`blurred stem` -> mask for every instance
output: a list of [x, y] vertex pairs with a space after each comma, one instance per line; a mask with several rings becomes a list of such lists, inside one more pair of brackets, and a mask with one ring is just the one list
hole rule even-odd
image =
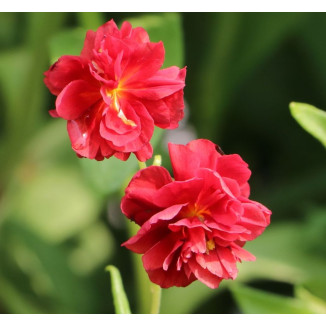
[[161, 166], [162, 162], [162, 158], [161, 155], [156, 155], [154, 156], [153, 165], [156, 166]]
[[[153, 292], [152, 294], [151, 288], [153, 285], [149, 279], [145, 270], [142, 263], [141, 256], [138, 254], [132, 254], [133, 265], [133, 269], [135, 273], [136, 285], [136, 291], [138, 299], [137, 302], [138, 305], [137, 308], [138, 313], [146, 314], [152, 311], [153, 307], [152, 300], [151, 300]], [[135, 223], [127, 221], [129, 235], [134, 237], [139, 228]], [[154, 294], [153, 297], [157, 302], [157, 300]]]
[[[161, 295], [161, 288], [155, 284], [150, 281], [142, 263], [141, 256], [137, 254], [132, 255], [136, 281], [136, 292], [138, 295], [138, 309], [139, 313], [145, 313], [158, 314], [160, 309]], [[139, 226], [134, 223], [127, 223], [129, 234], [130, 236], [134, 236], [138, 232]], [[161, 155], [155, 155], [153, 165], [161, 166]], [[146, 163], [138, 161], [139, 163], [139, 169], [146, 168]]]
[[138, 161], [139, 167], [140, 170], [146, 168], [147, 167], [145, 162]]
[[160, 310], [161, 296], [161, 287], [155, 284], [151, 284], [152, 299], [152, 303], [150, 313], [153, 314], [158, 314]]

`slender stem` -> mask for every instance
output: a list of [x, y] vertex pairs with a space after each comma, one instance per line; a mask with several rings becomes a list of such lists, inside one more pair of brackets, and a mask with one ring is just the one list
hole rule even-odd
[[[136, 292], [138, 296], [138, 312], [147, 314], [148, 313], [154, 314], [158, 314], [160, 309], [161, 295], [161, 288], [155, 284], [150, 281], [142, 263], [141, 256], [137, 254], [133, 254], [132, 257], [135, 274], [136, 282]], [[132, 222], [127, 222], [128, 230], [130, 236], [134, 236], [137, 232], [139, 230], [139, 226]], [[161, 159], [160, 155], [156, 155], [154, 159], [155, 165], [161, 165]], [[146, 162], [139, 162], [139, 168], [141, 169], [146, 168]]]
[[[145, 314], [149, 313], [151, 306], [151, 299], [152, 295], [151, 290], [151, 283], [144, 269], [140, 255], [132, 253], [132, 258], [133, 268], [135, 275], [136, 288], [137, 298], [137, 309], [138, 313]], [[134, 236], [140, 227], [133, 222], [127, 220], [128, 231], [130, 236]]]
[[152, 301], [150, 313], [153, 314], [159, 314], [160, 309], [161, 297], [161, 291], [162, 293], [161, 287], [157, 285], [152, 283], [151, 286], [152, 297]]
[[162, 158], [161, 155], [156, 155], [154, 156], [153, 165], [156, 166], [161, 166], [162, 162]]
[[140, 170], [146, 168], [146, 163], [144, 162], [138, 161], [139, 167]]

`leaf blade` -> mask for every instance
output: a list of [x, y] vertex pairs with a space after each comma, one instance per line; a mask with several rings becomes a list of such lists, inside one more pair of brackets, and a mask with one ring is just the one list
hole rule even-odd
[[131, 314], [131, 313], [128, 300], [125, 292], [124, 289], [121, 277], [119, 270], [114, 266], [110, 265], [105, 268], [106, 271], [110, 272], [111, 277], [112, 293], [114, 302], [115, 310], [117, 314]]
[[292, 102], [290, 104], [290, 111], [294, 119], [298, 122], [300, 126], [317, 139], [326, 147], [326, 112], [319, 109], [309, 104]]

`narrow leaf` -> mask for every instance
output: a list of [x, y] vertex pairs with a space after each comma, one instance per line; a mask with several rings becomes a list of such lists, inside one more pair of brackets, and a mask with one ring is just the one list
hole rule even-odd
[[319, 109], [309, 104], [292, 102], [290, 105], [290, 110], [292, 115], [297, 122], [309, 133], [316, 138], [326, 147], [326, 112]]
[[119, 271], [115, 266], [111, 265], [108, 265], [105, 270], [111, 273], [111, 277], [112, 293], [114, 302], [115, 310], [117, 314], [129, 314], [131, 313], [128, 300], [126, 294], [124, 290], [122, 281], [121, 276]]

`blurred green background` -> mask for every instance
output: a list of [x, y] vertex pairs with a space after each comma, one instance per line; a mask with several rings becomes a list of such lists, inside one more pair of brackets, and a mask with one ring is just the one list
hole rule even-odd
[[240, 264], [237, 281], [224, 281], [219, 289], [212, 290], [197, 282], [188, 287], [163, 290], [162, 313], [326, 313], [326, 299], [326, 152], [320, 143], [302, 129], [291, 116], [288, 107], [291, 101], [306, 102], [326, 109], [326, 40], [326, 14], [322, 13], [16, 13], [0, 13], [0, 313], [114, 313], [109, 275], [103, 271], [106, 265], [113, 264], [120, 269], [132, 312], [147, 312], [137, 290], [132, 254], [119, 245], [129, 237], [126, 220], [119, 211], [121, 188], [138, 168], [137, 162], [134, 158], [125, 163], [112, 159], [100, 162], [77, 158], [71, 149], [64, 120], [50, 118], [48, 110], [54, 108], [54, 99], [43, 83], [43, 73], [60, 55], [80, 53], [86, 29], [95, 29], [112, 18], [120, 25], [123, 20], [129, 20], [135, 26], [142, 26], [148, 30], [152, 41], [163, 40], [166, 50], [166, 65], [187, 66], [185, 95], [187, 116], [177, 131], [156, 131], [153, 141], [156, 154], [163, 154], [163, 165], [170, 166], [165, 147], [168, 141], [183, 143], [195, 138], [208, 138], [221, 146], [226, 154], [239, 153], [252, 169], [251, 198], [262, 202], [273, 211], [271, 224], [262, 236], [245, 247], [257, 257], [257, 261]]

